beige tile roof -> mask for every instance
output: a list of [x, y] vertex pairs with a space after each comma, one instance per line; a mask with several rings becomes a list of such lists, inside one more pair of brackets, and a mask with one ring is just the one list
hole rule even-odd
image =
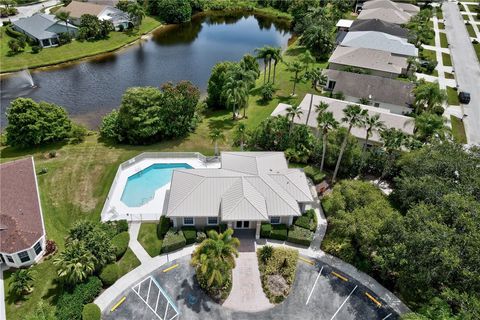
[[377, 8], [392, 9], [400, 11], [404, 11], [410, 13], [417, 13], [421, 10], [420, 9], [419, 7], [411, 4], [405, 3], [399, 3], [387, 0], [371, 0], [364, 3], [362, 8], [365, 9], [373, 9]]
[[361, 11], [357, 19], [363, 20], [368, 19], [379, 19], [390, 23], [399, 24], [404, 24], [408, 23], [412, 16], [411, 14], [404, 11], [397, 10], [393, 9], [383, 8], [375, 8], [373, 9], [365, 9]]
[[100, 15], [107, 7], [106, 5], [102, 5], [93, 3], [86, 2], [72, 1], [70, 4], [65, 7], [60, 8], [57, 12], [70, 12], [70, 17], [75, 18], [80, 18], [83, 14], [88, 14], [96, 16]]

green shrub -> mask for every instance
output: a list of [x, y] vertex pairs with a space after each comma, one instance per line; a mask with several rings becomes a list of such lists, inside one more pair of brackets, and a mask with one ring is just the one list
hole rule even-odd
[[56, 304], [56, 315], [58, 320], [81, 320], [82, 318], [83, 305], [90, 303], [98, 296], [102, 288], [102, 283], [98, 277], [91, 277], [84, 283], [78, 284], [72, 292], [64, 291], [60, 296]]
[[101, 318], [101, 311], [99, 307], [96, 304], [92, 303], [88, 303], [83, 307], [82, 316], [82, 320], [100, 320]]
[[121, 258], [124, 254], [128, 247], [130, 237], [129, 232], [125, 231], [118, 234], [112, 238], [111, 242], [115, 249], [115, 253], [117, 260]]
[[174, 229], [170, 229], [166, 234], [163, 240], [161, 252], [164, 253], [171, 252], [179, 249], [185, 246], [186, 244], [186, 240], [182, 231], [175, 231]]
[[263, 238], [270, 238], [271, 233], [272, 229], [272, 225], [269, 223], [262, 223], [261, 226], [260, 236]]
[[227, 229], [227, 224], [220, 224], [216, 226], [205, 226], [204, 231], [207, 235], [210, 230], [214, 230], [218, 232], [218, 233], [222, 233], [226, 231]]
[[5, 29], [6, 34], [13, 38], [20, 40], [26, 41], [26, 39], [27, 37], [22, 33], [13, 29], [14, 28], [10, 25], [7, 25]]
[[199, 243], [203, 242], [207, 237], [208, 236], [204, 233], [206, 232], [198, 231], [197, 233], [196, 242]]
[[161, 216], [159, 223], [157, 227], [157, 235], [159, 239], [163, 239], [165, 235], [166, 235], [170, 228], [171, 223], [170, 219], [164, 216]]
[[272, 225], [272, 230], [270, 236], [271, 239], [274, 239], [284, 241], [287, 239], [287, 235], [288, 231], [287, 226], [284, 224], [280, 224], [276, 225]]
[[104, 286], [108, 287], [109, 286], [116, 282], [116, 281], [119, 277], [119, 273], [120, 275], [118, 264], [114, 263], [113, 264], [109, 264], [105, 266], [102, 270], [100, 274], [100, 278]]
[[31, 47], [32, 53], [35, 54], [39, 53], [42, 49], [42, 47], [40, 46], [35, 45]]
[[181, 229], [186, 240], [186, 244], [192, 244], [196, 242], [197, 234], [196, 228], [194, 227], [185, 226], [181, 228]]
[[301, 216], [296, 219], [294, 225], [310, 230], [310, 231], [315, 232], [317, 227], [317, 218], [314, 209], [309, 209]]
[[295, 222], [294, 225], [302, 228], [309, 229], [310, 229], [310, 218], [307, 216], [303, 215], [303, 216], [298, 217]]
[[128, 224], [127, 220], [123, 219], [124, 220], [119, 220], [115, 222], [115, 224], [117, 229], [117, 233], [119, 233], [123, 232], [128, 231]]
[[304, 169], [305, 174], [316, 184], [320, 183], [325, 179], [326, 175], [325, 173], [324, 173], [319, 169], [315, 167], [311, 166], [306, 166]]
[[288, 236], [287, 241], [292, 243], [301, 244], [299, 245], [309, 246], [311, 242], [313, 239], [314, 234], [309, 229], [300, 227], [298, 226], [293, 226], [289, 229], [288, 234]]

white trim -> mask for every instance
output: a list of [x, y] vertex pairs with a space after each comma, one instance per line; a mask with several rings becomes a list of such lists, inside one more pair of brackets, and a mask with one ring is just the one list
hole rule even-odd
[[[210, 225], [215, 226], [219, 224], [219, 217], [217, 216], [210, 216], [212, 217], [207, 217], [207, 225], [212, 226]], [[210, 223], [209, 220], [210, 218], [214, 219], [212, 218], [216, 219], [217, 222], [215, 223]]]
[[[182, 220], [182, 225], [185, 226], [195, 226], [195, 217], [183, 217]], [[185, 219], [192, 219], [192, 223], [190, 224], [185, 223]]]

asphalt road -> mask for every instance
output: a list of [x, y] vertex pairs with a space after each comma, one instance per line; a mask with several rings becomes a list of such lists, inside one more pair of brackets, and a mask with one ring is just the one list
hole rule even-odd
[[[198, 286], [194, 278], [194, 271], [189, 262], [189, 257], [184, 257], [169, 264], [151, 274], [163, 289], [180, 313], [177, 319], [194, 320], [208, 319], [213, 320], [233, 319], [238, 320], [274, 320], [279, 319], [302, 320], [355, 320], [359, 319], [378, 320], [387, 319], [396, 320], [400, 317], [378, 297], [374, 297], [383, 305], [377, 306], [366, 294], [368, 290], [354, 279], [342, 280], [332, 273], [338, 271], [322, 261], [315, 266], [299, 261], [297, 267], [296, 279], [290, 295], [284, 302], [270, 309], [258, 312], [237, 312], [222, 306], [212, 301]], [[148, 281], [142, 283], [140, 292], [134, 285], [135, 292], [132, 288], [126, 290], [113, 299], [102, 318], [107, 320], [158, 319], [153, 310], [157, 309], [157, 314], [163, 318], [166, 312], [168, 320], [175, 315], [174, 309], [166, 306], [168, 299], [158, 295], [158, 291], [154, 285], [149, 285]], [[110, 310], [122, 297], [126, 297], [125, 301], [112, 312]], [[178, 263], [179, 266], [165, 273], [161, 270]], [[322, 274], [318, 272], [323, 265]], [[149, 308], [145, 301], [151, 306]]]
[[39, 11], [43, 8], [45, 8], [56, 5], [56, 4], [60, 3], [60, 0], [48, 0], [48, 1], [26, 6], [21, 6], [17, 7], [17, 8], [19, 12], [17, 15], [10, 17], [5, 18], [1, 18], [1, 21], [9, 21], [7, 20], [15, 21], [19, 19], [24, 17], [28, 17]]
[[480, 63], [477, 58], [460, 12], [456, 3], [450, 2], [444, 2], [442, 7], [445, 21], [445, 28], [450, 46], [451, 54], [457, 82], [459, 87], [459, 91], [465, 91], [471, 93], [471, 100], [469, 104], [464, 106], [464, 112], [467, 116], [464, 120], [468, 143], [471, 144], [480, 144]]

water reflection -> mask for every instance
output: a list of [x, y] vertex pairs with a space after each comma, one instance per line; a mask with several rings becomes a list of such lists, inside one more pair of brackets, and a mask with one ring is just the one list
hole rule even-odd
[[158, 86], [167, 81], [190, 80], [204, 92], [211, 69], [216, 62], [227, 60], [233, 61], [239, 59], [246, 53], [252, 53], [255, 48], [266, 45], [286, 47], [290, 35], [288, 23], [263, 17], [235, 13], [227, 16], [197, 16], [189, 23], [164, 28], [155, 32], [151, 38], [119, 52], [104, 55], [78, 63], [32, 72], [33, 80], [40, 87], [33, 89], [29, 87], [17, 76], [7, 76], [0, 81], [1, 91], [1, 126], [5, 125], [5, 110], [11, 100], [17, 97], [22, 96], [54, 103], [64, 106], [71, 115], [94, 129], [99, 123], [101, 116], [119, 105], [123, 92], [130, 86]]

